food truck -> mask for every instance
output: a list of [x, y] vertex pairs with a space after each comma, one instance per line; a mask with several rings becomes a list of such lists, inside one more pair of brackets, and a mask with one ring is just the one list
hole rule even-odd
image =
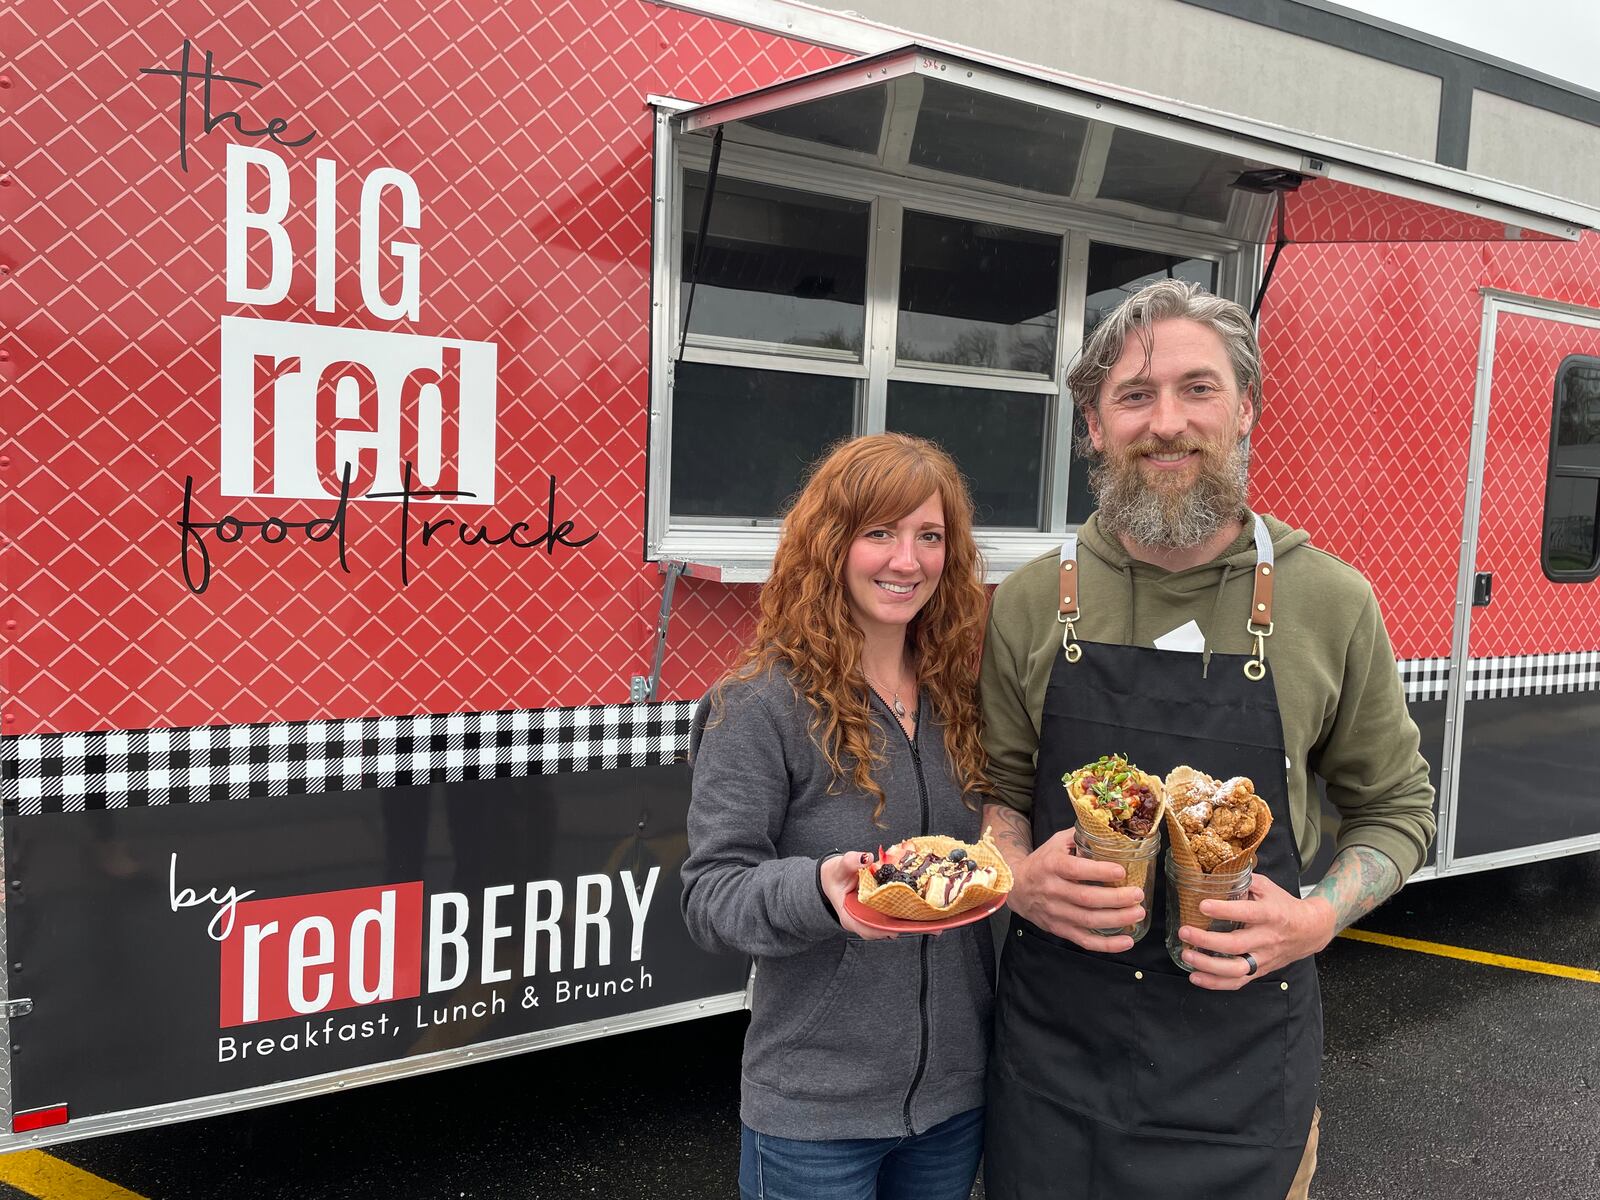
[[0, 375], [4, 380], [0, 723], [5, 1150], [227, 1111], [742, 1007], [748, 964], [696, 950], [679, 917], [691, 711], [748, 634], [785, 499], [827, 445], [853, 433], [904, 429], [945, 443], [973, 484], [990, 581], [1055, 546], [1091, 508], [1062, 377], [1086, 331], [1131, 288], [1159, 276], [1192, 279], [1257, 311], [1268, 365], [1264, 418], [1252, 441], [1252, 495], [1373, 580], [1439, 791], [1440, 835], [1424, 877], [1600, 848], [1600, 541], [1600, 189], [1600, 96], [1317, 4], [1166, 0], [987, 6], [851, 0], [864, 14], [777, 0], [518, 0], [297, 6], [134, 0], [84, 13], [57, 0], [20, 0], [7, 12], [0, 75]]

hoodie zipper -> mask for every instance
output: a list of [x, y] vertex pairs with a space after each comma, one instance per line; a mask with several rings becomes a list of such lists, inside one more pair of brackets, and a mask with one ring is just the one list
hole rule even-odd
[[[929, 937], [924, 936], [920, 939], [919, 1018], [919, 1044], [915, 1070], [903, 1103], [903, 1120], [906, 1136], [915, 1136], [911, 1115], [913, 1097], [925, 1074], [930, 1036], [928, 1005], [930, 984]], [[917, 780], [921, 817], [920, 830], [923, 837], [929, 833], [929, 800], [926, 782], [915, 736], [906, 734], [903, 726], [896, 718], [894, 722], [906, 738], [912, 757]], [[913, 733], [919, 731], [923, 706], [919, 703]]]

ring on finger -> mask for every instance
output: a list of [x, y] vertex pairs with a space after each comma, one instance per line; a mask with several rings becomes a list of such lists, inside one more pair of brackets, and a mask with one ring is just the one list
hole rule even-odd
[[1246, 977], [1254, 976], [1258, 970], [1258, 963], [1254, 956], [1249, 952], [1243, 952], [1242, 957], [1247, 964]]

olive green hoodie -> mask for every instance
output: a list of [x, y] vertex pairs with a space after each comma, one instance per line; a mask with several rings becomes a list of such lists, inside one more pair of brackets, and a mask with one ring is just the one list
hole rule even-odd
[[[1283, 724], [1292, 825], [1303, 862], [1310, 864], [1321, 842], [1320, 805], [1307, 803], [1310, 774], [1319, 775], [1341, 817], [1337, 848], [1367, 845], [1390, 857], [1407, 876], [1421, 866], [1434, 836], [1433, 792], [1389, 642], [1371, 586], [1354, 568], [1310, 545], [1307, 534], [1266, 516], [1274, 550], [1273, 633], [1265, 642]], [[1090, 517], [1079, 531], [1080, 641], [1146, 645], [1193, 619], [1205, 637], [1206, 652], [1193, 655], [1196, 677], [1216, 669], [1210, 653], [1249, 654], [1254, 641], [1246, 631], [1256, 562], [1251, 517], [1236, 542], [1210, 563], [1174, 573], [1134, 559]], [[1001, 801], [1025, 813], [1031, 808], [1040, 715], [1050, 671], [1061, 650], [1057, 554], [1035, 558], [1004, 581], [994, 595], [981, 678], [990, 773]]]

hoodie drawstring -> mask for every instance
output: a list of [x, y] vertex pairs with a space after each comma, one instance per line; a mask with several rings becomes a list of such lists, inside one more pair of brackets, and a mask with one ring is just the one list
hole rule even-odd
[[1219, 580], [1214, 596], [1213, 605], [1206, 624], [1204, 634], [1204, 648], [1202, 660], [1202, 679], [1208, 678], [1209, 664], [1213, 650], [1212, 631], [1217, 630], [1217, 618], [1230, 569], [1225, 563], [1219, 573]]
[[1131, 564], [1125, 561], [1122, 565], [1122, 573], [1126, 585], [1127, 601], [1125, 608], [1126, 620], [1123, 638], [1123, 644], [1133, 644], [1135, 621], [1134, 615], [1135, 599], [1135, 590]]

